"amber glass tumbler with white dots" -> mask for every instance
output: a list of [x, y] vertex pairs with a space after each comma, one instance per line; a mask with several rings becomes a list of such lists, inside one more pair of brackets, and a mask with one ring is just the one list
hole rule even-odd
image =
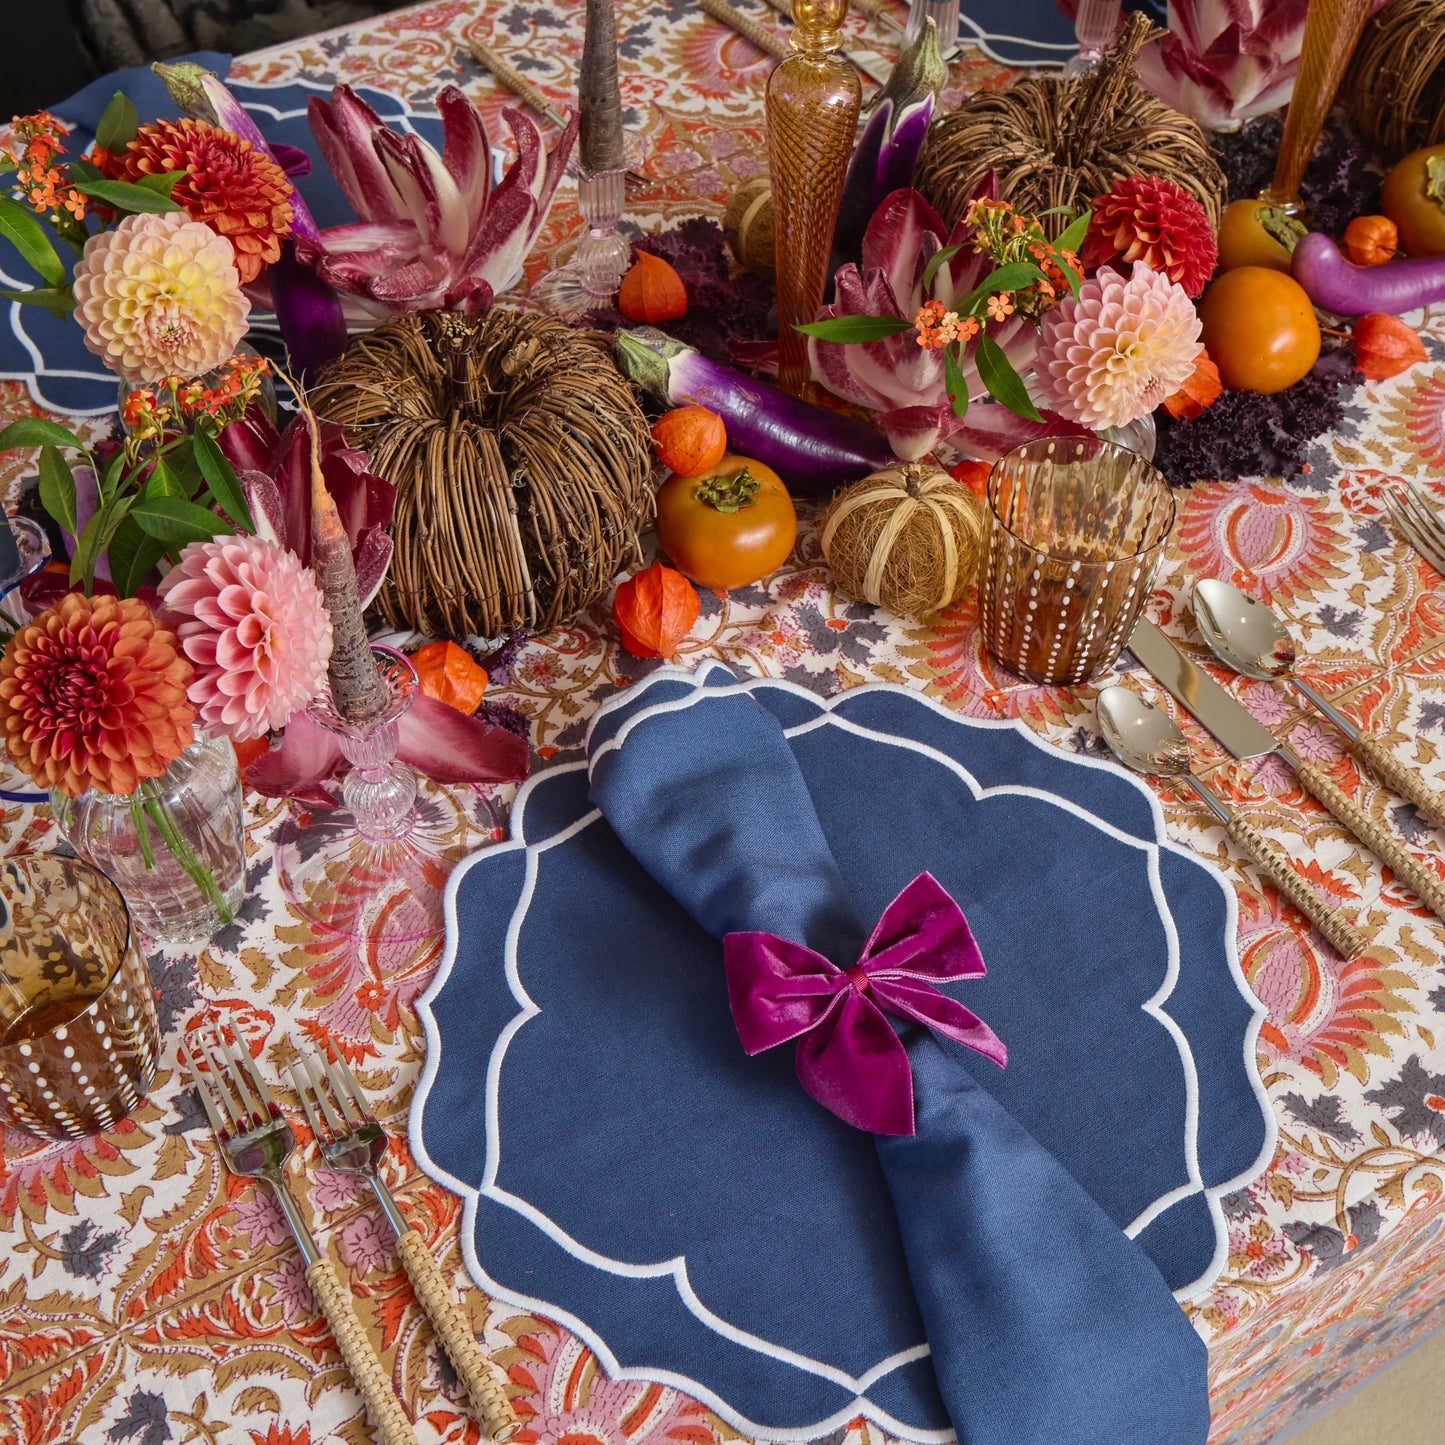
[[1050, 437], [1027, 442], [996, 461], [988, 483], [979, 595], [981, 631], [989, 655], [1009, 670], [1039, 684], [1083, 684], [1110, 668], [1128, 641], [1150, 591], [1176, 513], [1172, 493], [1166, 479], [1139, 454], [1098, 437]]
[[14, 855], [0, 863], [0, 1114], [1, 1121], [36, 1136], [69, 1140], [110, 1127], [133, 1109], [151, 1084], [158, 1058], [159, 1034], [154, 993], [120, 893], [105, 875], [79, 859], [57, 854]]

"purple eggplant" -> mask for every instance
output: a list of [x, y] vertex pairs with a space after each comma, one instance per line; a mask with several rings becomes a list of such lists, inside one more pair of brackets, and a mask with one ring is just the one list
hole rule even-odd
[[1399, 259], [1372, 266], [1357, 266], [1345, 257], [1331, 238], [1322, 233], [1311, 233], [1298, 240], [1292, 258], [1293, 275], [1316, 305], [1342, 316], [1356, 316], [1372, 313], [1399, 314], [1445, 299], [1445, 256]]
[[838, 487], [896, 462], [894, 454], [883, 434], [853, 418], [819, 408], [723, 364], [717, 363], [653, 327], [618, 330], [613, 338], [622, 372], [663, 405], [701, 404], [724, 418], [730, 451], [753, 458], [777, 472], [795, 494], [825, 497]]

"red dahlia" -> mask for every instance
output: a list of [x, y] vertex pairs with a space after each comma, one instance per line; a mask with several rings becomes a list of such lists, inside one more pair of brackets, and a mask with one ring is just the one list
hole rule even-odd
[[1152, 269], [1181, 285], [1190, 297], [1200, 296], [1218, 260], [1215, 231], [1201, 203], [1178, 183], [1161, 177], [1132, 175], [1121, 178], [1091, 203], [1092, 217], [1079, 254], [1085, 267], [1091, 270], [1118, 260], [1128, 263], [1142, 260]]
[[171, 194], [193, 219], [204, 222], [232, 242], [241, 282], [253, 281], [264, 265], [279, 259], [281, 240], [290, 235], [292, 219], [291, 186], [282, 168], [267, 154], [243, 138], [202, 120], [188, 119], [162, 120], [142, 126], [124, 151], [113, 154], [97, 152], [95, 160], [107, 177], [134, 182], [146, 175], [183, 171]]

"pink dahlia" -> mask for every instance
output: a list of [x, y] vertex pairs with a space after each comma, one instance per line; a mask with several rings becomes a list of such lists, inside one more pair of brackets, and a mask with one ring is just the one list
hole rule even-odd
[[239, 535], [188, 544], [159, 589], [163, 605], [197, 674], [187, 693], [205, 726], [227, 733], [235, 742], [255, 739], [284, 724], [318, 694], [325, 680], [332, 644], [331, 624], [313, 574], [294, 555], [277, 544], [255, 536]]
[[1082, 283], [1077, 297], [1070, 296], [1041, 320], [1034, 375], [1042, 401], [1068, 419], [1095, 430], [1123, 426], [1152, 411], [1191, 378], [1200, 350], [1200, 317], [1183, 289], [1139, 260], [1127, 279], [1108, 267]]

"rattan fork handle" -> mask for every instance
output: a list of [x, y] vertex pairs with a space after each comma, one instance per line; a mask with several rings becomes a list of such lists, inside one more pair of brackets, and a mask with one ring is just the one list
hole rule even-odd
[[484, 1432], [495, 1442], [509, 1441], [521, 1425], [498, 1376], [480, 1346], [420, 1233], [409, 1226], [398, 1235], [397, 1250], [418, 1298], [436, 1330], [469, 1395]]
[[392, 1388], [386, 1372], [353, 1308], [351, 1297], [340, 1281], [328, 1260], [320, 1258], [307, 1269], [306, 1278], [335, 1336], [343, 1358], [364, 1400], [375, 1437], [383, 1445], [418, 1445], [412, 1425]]
[[1344, 916], [1333, 909], [1292, 866], [1284, 854], [1241, 815], [1235, 814], [1226, 827], [1227, 835], [1254, 862], [1285, 898], [1310, 920], [1338, 952], [1347, 960], [1362, 952], [1366, 946], [1365, 940]]
[[709, 16], [732, 29], [762, 52], [780, 60], [788, 58], [793, 52], [790, 43], [775, 33], [765, 28], [724, 0], [699, 0], [699, 7]]
[[1349, 750], [1363, 762], [1377, 779], [1394, 792], [1406, 799], [1436, 826], [1445, 828], [1445, 796], [1431, 788], [1423, 776], [1398, 759], [1378, 733], [1362, 729]]
[[1305, 788], [1362, 842], [1390, 867], [1397, 878], [1413, 891], [1439, 917], [1445, 920], [1445, 883], [1412, 856], [1403, 844], [1373, 819], [1312, 763], [1299, 762], [1295, 771]]

